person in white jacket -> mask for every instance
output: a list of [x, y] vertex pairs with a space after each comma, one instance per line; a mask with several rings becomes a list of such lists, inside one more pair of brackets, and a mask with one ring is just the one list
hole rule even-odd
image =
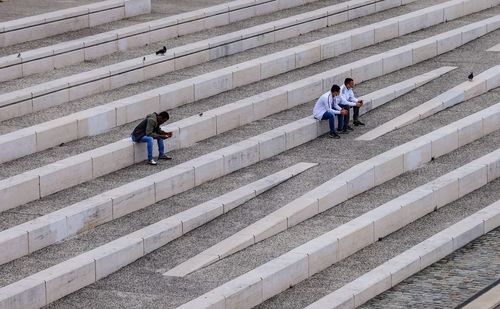
[[[363, 104], [363, 100], [358, 99], [354, 96], [353, 89], [355, 83], [352, 78], [346, 78], [343, 85], [340, 88], [340, 92], [342, 96], [347, 102], [347, 104], [341, 104], [340, 107], [349, 110], [353, 107], [353, 122], [354, 126], [360, 126], [366, 125], [359, 120], [359, 109]], [[350, 116], [349, 113], [343, 117], [343, 121], [344, 127], [339, 127], [339, 131], [347, 132], [347, 130], [354, 130], [349, 125]]]
[[[337, 139], [341, 137], [336, 133], [335, 120], [335, 115], [347, 115], [348, 111], [340, 107], [339, 104], [347, 104], [347, 102], [340, 94], [340, 88], [338, 85], [334, 85], [331, 87], [331, 91], [327, 92], [320, 97], [315, 104], [313, 111], [313, 115], [315, 119], [322, 120], [329, 119], [329, 129], [330, 127], [329, 137]], [[339, 121], [343, 121], [343, 118], [339, 118]]]

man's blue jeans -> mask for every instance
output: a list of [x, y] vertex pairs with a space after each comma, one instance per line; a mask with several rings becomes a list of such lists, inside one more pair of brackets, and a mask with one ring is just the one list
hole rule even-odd
[[[330, 112], [327, 111], [323, 114], [322, 119], [323, 120], [329, 119], [329, 122], [330, 133], [336, 133], [335, 120], [335, 115]], [[339, 127], [343, 127], [343, 120], [340, 116], [339, 121]]]
[[[145, 136], [143, 137], [139, 140], [134, 140], [134, 136], [130, 137], [132, 138], [133, 142], [146, 142], [147, 144], [148, 160], [152, 160], [153, 158], [153, 144], [154, 138], [150, 136]], [[164, 143], [162, 139], [157, 139], [159, 154], [160, 157], [164, 155]]]

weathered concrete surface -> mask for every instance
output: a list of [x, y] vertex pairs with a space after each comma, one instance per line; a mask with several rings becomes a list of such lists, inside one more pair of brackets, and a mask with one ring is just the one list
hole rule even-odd
[[[498, 30], [458, 49], [428, 61], [361, 84], [356, 89], [356, 94], [363, 94], [444, 65], [451, 65], [459, 67], [440, 80], [423, 86], [363, 116], [366, 127], [356, 127], [355, 131], [337, 140], [322, 137], [279, 155], [186, 192], [10, 263], [0, 266], [0, 287], [8, 284], [131, 232], [300, 161], [317, 162], [321, 164], [215, 220], [191, 232], [93, 285], [53, 303], [50, 308], [173, 308], [329, 230], [405, 192], [500, 147], [500, 132], [495, 132], [413, 171], [388, 182], [243, 251], [183, 278], [165, 278], [162, 273], [278, 208], [348, 168], [375, 155], [500, 101], [500, 90], [497, 89], [370, 142], [357, 142], [352, 139], [398, 114], [414, 107], [465, 80], [470, 71], [480, 72], [500, 62], [499, 54], [484, 51], [500, 41], [500, 31]], [[395, 233], [262, 304], [261, 308], [301, 308], [440, 230], [500, 198], [500, 181], [496, 180], [484, 187]], [[274, 115], [172, 153], [174, 160], [163, 162], [155, 167], [138, 164], [37, 201], [0, 214], [0, 229], [7, 228], [107, 190], [309, 115], [314, 101]], [[74, 109], [78, 110], [123, 96], [134, 94], [175, 80], [194, 75], [339, 32], [415, 9], [439, 1], [422, 1], [403, 8], [393, 10], [268, 46], [249, 51], [153, 80], [146, 84], [138, 84], [114, 93], [85, 99], [73, 106], [0, 124], [4, 132], [49, 119], [58, 118]], [[325, 70], [499, 13], [499, 7], [370, 47], [219, 95], [171, 111], [173, 121], [294, 81]], [[6, 177], [127, 137], [135, 123], [98, 136], [66, 144], [26, 158], [0, 165], [1, 177]], [[468, 279], [476, 265], [469, 271], [465, 264], [463, 276], [449, 276], [457, 281]], [[477, 279], [470, 289], [471, 293], [489, 283]], [[415, 289], [408, 285], [406, 297], [416, 300], [423, 296], [410, 293]], [[491, 241], [498, 247], [498, 229], [483, 237], [495, 236]], [[477, 264], [492, 262], [489, 254], [477, 254], [485, 259]], [[94, 62], [95, 66], [105, 65], [104, 60]], [[435, 296], [444, 299], [450, 295]]]

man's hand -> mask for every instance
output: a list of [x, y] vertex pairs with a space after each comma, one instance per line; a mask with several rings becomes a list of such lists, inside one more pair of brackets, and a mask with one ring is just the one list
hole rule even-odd
[[165, 134], [162, 134], [161, 137], [162, 139], [166, 139], [172, 137], [172, 132], [165, 132]]
[[344, 109], [343, 109], [340, 111], [341, 115], [345, 115], [343, 116], [348, 115], [348, 110]]

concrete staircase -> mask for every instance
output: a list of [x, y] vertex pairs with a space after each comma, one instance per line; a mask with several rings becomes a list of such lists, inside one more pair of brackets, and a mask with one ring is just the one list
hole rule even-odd
[[[246, 0], [230, 2], [169, 16], [157, 9], [166, 3], [131, 1], [100, 2], [87, 6], [86, 27], [109, 30], [86, 35], [57, 34], [48, 28], [32, 38], [36, 47], [14, 54], [31, 43], [16, 44], [10, 33], [19, 25], [28, 32], [41, 27], [34, 21], [54, 19], [41, 25], [47, 27], [82, 7], [0, 23], [0, 41], [5, 47], [0, 52], [0, 148], [0, 308], [61, 308], [82, 306], [96, 308], [251, 308], [340, 308], [382, 306], [392, 291], [447, 256], [464, 254], [462, 246], [489, 237], [498, 244], [500, 184], [500, 99], [498, 71], [499, 54], [487, 50], [499, 42], [500, 12], [497, 0], [407, 1], [354, 0], [345, 2], [318, 1]], [[356, 79], [355, 93], [366, 101], [360, 113], [365, 124], [338, 140], [327, 139], [328, 125], [311, 117], [312, 104], [335, 83], [341, 84], [346, 76]], [[164, 127], [175, 134], [165, 145], [174, 160], [147, 167], [145, 144], [133, 144], [127, 135], [146, 114], [169, 109], [172, 119]], [[165, 57], [150, 54], [162, 45], [168, 45]], [[147, 22], [121, 13], [130, 9]], [[471, 70], [476, 76], [473, 82], [465, 81]], [[473, 295], [463, 294], [456, 305]]]

